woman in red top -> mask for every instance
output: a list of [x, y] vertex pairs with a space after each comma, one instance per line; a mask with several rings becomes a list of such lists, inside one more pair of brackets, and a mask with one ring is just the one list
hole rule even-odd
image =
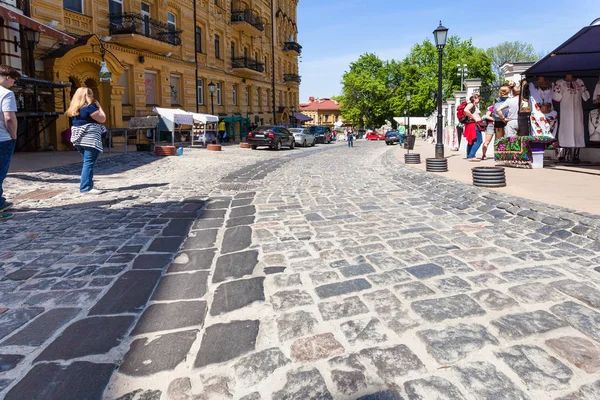
[[465, 107], [464, 111], [465, 115], [469, 117], [469, 122], [465, 123], [464, 136], [467, 141], [467, 160], [472, 161], [481, 161], [475, 157], [477, 152], [483, 141], [482, 134], [477, 124], [482, 119], [479, 108], [479, 104], [481, 99], [479, 94], [475, 94], [469, 99], [470, 103]]

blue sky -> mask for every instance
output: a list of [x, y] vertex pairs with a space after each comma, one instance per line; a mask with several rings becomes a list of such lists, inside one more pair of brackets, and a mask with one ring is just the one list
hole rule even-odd
[[[384, 60], [404, 58], [414, 44], [428, 38], [433, 39], [432, 32], [438, 25], [440, 18], [450, 33], [465, 39], [471, 37], [475, 45], [482, 48], [491, 47], [503, 41], [518, 40], [531, 43], [537, 52], [549, 53], [584, 26], [600, 16], [600, 0], [541, 0], [486, 2], [441, 0], [298, 0], [298, 41], [303, 47], [299, 65], [302, 82], [300, 89], [300, 102], [306, 102], [309, 96], [328, 97], [338, 94], [341, 90], [340, 80], [350, 63], [366, 52], [373, 52]], [[506, 5], [506, 14], [500, 18], [497, 11], [501, 5]], [[481, 5], [493, 6], [484, 9]]]

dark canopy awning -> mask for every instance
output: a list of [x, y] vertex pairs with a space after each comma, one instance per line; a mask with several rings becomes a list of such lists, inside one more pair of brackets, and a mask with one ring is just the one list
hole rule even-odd
[[576, 73], [581, 75], [587, 72], [591, 75], [596, 74], [600, 71], [600, 24], [586, 26], [548, 55], [537, 62], [525, 72], [525, 75], [561, 75], [568, 72]]
[[72, 44], [75, 42], [75, 38], [53, 28], [36, 21], [31, 18], [0, 5], [0, 16], [10, 22], [15, 22], [28, 28], [57, 39], [68, 44]]

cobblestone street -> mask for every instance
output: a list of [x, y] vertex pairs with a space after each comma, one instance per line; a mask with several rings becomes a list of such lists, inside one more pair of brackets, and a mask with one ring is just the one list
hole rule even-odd
[[183, 157], [158, 158], [142, 153], [103, 158], [97, 168], [97, 186], [108, 193], [93, 197], [78, 194], [80, 164], [40, 172], [11, 174], [5, 183], [6, 196], [16, 203], [14, 220], [0, 224], [0, 397], [9, 400], [46, 399], [191, 400], [424, 399], [533, 399], [598, 400], [600, 394], [600, 217], [476, 188], [404, 166], [397, 161], [398, 147], [358, 140], [352, 149], [345, 142], [278, 152], [227, 147], [221, 154], [189, 149]]

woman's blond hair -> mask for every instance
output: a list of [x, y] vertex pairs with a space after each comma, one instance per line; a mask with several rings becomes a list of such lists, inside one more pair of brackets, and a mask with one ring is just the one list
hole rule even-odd
[[79, 111], [87, 102], [87, 96], [91, 91], [91, 89], [87, 87], [79, 87], [76, 91], [71, 100], [68, 110], [66, 112], [67, 117], [73, 117], [79, 115]]

